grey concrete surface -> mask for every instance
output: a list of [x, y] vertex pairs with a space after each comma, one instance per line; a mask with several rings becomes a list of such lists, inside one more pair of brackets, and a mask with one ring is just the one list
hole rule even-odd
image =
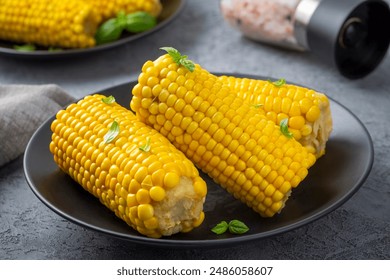
[[21, 157], [0, 169], [0, 259], [390, 259], [390, 112], [390, 59], [388, 54], [375, 72], [365, 78], [352, 81], [340, 76], [335, 69], [321, 62], [310, 53], [300, 53], [267, 46], [245, 39], [222, 20], [217, 0], [189, 0], [177, 19], [160, 31], [149, 36], [116, 48], [82, 57], [41, 61], [0, 56], [0, 84], [57, 84], [74, 96], [78, 97], [135, 79], [144, 61], [158, 57], [162, 53], [157, 49], [162, 46], [173, 46], [210, 71], [263, 75], [277, 78], [282, 77], [294, 82], [318, 89], [349, 108], [365, 125], [372, 136], [375, 152], [375, 161], [370, 175], [359, 191], [349, 200], [335, 211], [312, 223], [286, 233], [231, 248], [178, 250], [146, 247], [83, 228], [68, 221], [54, 213], [38, 200], [29, 188], [24, 176]]

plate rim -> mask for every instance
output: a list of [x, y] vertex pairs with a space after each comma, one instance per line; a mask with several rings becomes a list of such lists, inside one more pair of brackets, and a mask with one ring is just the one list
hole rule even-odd
[[[260, 240], [269, 237], [279, 235], [298, 228], [313, 222], [327, 215], [335, 210], [348, 201], [362, 186], [370, 174], [374, 161], [374, 146], [372, 138], [368, 130], [362, 121], [348, 108], [339, 102], [328, 96], [328, 99], [339, 106], [355, 120], [367, 137], [368, 148], [367, 152], [368, 156], [368, 160], [365, 165], [364, 172], [355, 183], [344, 195], [333, 203], [325, 205], [324, 209], [321, 209], [293, 223], [263, 232], [246, 235], [238, 235], [230, 238], [197, 240], [187, 239], [163, 239], [165, 238], [156, 239], [143, 236], [125, 234], [96, 226], [73, 217], [55, 206], [39, 192], [32, 180], [28, 170], [28, 160], [29, 152], [32, 148], [34, 140], [49, 123], [54, 120], [55, 114], [45, 120], [35, 131], [27, 144], [23, 158], [23, 167], [26, 180], [30, 188], [37, 197], [52, 211], [71, 222], [86, 228], [127, 241], [150, 246], [185, 248], [232, 246], [255, 240]], [[237, 77], [241, 77], [263, 79], [274, 79], [271, 77], [267, 77], [259, 75], [236, 73], [212, 72], [212, 74], [219, 75], [233, 75]], [[97, 91], [85, 95], [104, 92], [125, 86], [137, 82], [137, 80], [132, 80]], [[62, 107], [66, 108], [72, 102]], [[118, 218], [113, 215], [113, 219]], [[82, 97], [73, 102], [84, 98]]]
[[25, 51], [18, 51], [11, 48], [0, 46], [0, 55], [16, 57], [21, 58], [66, 58], [71, 56], [75, 56], [95, 53], [101, 51], [111, 49], [120, 46], [147, 36], [165, 27], [173, 21], [181, 13], [185, 6], [188, 0], [175, 0], [179, 2], [178, 7], [169, 17], [162, 21], [157, 24], [156, 26], [149, 30], [122, 38], [116, 41], [88, 48], [84, 48], [68, 49], [64, 51], [49, 51], [45, 50]]

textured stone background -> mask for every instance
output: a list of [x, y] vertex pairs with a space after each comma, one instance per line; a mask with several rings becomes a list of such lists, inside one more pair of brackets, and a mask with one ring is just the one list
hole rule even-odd
[[266, 46], [246, 39], [225, 24], [219, 12], [218, 0], [189, 0], [180, 16], [164, 29], [150, 36], [114, 49], [74, 59], [37, 61], [20, 59], [0, 56], [0, 84], [37, 84], [56, 83], [76, 97], [129, 81], [134, 79], [145, 59], [152, 59], [161, 54], [157, 48], [163, 46], [174, 46], [207, 69], [216, 72], [231, 72], [279, 77], [319, 89], [346, 106], [358, 116], [368, 129], [374, 141], [375, 160], [371, 174], [360, 190], [348, 201], [334, 212], [308, 225], [280, 235], [232, 248], [176, 250], [145, 247], [85, 229], [62, 218], [50, 210], [38, 200], [28, 187], [24, 177], [21, 157], [0, 169], [0, 259], [234, 259], [390, 259], [390, 145], [388, 140], [390, 136], [389, 120], [390, 96], [390, 59], [388, 55], [378, 69], [368, 77], [355, 81], [345, 79], [329, 66], [319, 62], [311, 53], [299, 53]]

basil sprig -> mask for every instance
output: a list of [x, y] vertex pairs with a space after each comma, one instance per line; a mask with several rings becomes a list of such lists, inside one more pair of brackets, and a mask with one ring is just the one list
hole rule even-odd
[[[32, 52], [37, 50], [37, 46], [33, 44], [26, 44], [22, 45], [14, 45], [13, 48], [14, 49], [18, 51], [31, 52]], [[50, 52], [62, 51], [64, 49], [60, 48], [51, 46], [47, 48], [47, 51]]]
[[117, 17], [109, 19], [100, 26], [97, 31], [95, 35], [95, 40], [98, 45], [107, 43], [112, 42], [118, 40], [121, 36], [124, 30], [133, 33], [138, 33], [146, 31], [154, 27], [157, 23], [157, 19], [151, 15], [145, 12], [137, 12], [126, 15], [123, 11], [118, 13]]
[[286, 84], [286, 80], [282, 78], [276, 81], [274, 81], [272, 82], [271, 80], [267, 80], [275, 86], [278, 87], [280, 87]]
[[20, 51], [31, 52], [36, 50], [36, 46], [32, 44], [25, 44], [23, 45], [14, 45], [13, 48], [18, 51]]
[[95, 35], [95, 40], [98, 45], [115, 41], [119, 39], [122, 33], [123, 29], [123, 27], [121, 27], [119, 23], [118, 18], [112, 18], [103, 23], [98, 29]]
[[293, 138], [293, 134], [289, 131], [288, 122], [288, 118], [284, 118], [286, 119], [281, 120], [280, 125], [280, 130], [284, 136], [285, 135], [288, 138]]
[[103, 97], [102, 99], [102, 102], [108, 105], [113, 104], [115, 101], [115, 97], [111, 95], [107, 97]]
[[195, 70], [195, 63], [188, 59], [188, 56], [184, 55], [182, 55], [179, 51], [172, 47], [161, 47], [160, 49], [165, 51], [172, 57], [173, 61], [179, 65], [181, 65], [188, 69], [191, 73], [192, 72]]
[[108, 131], [104, 136], [104, 143], [107, 144], [113, 141], [118, 135], [120, 131], [119, 125], [117, 121], [114, 121], [111, 125]]
[[137, 33], [146, 31], [152, 28], [157, 25], [157, 19], [151, 15], [145, 12], [137, 12], [126, 15], [125, 21], [126, 19], [125, 28], [126, 30], [132, 33]]
[[238, 220], [231, 220], [228, 224], [226, 221], [222, 221], [212, 228], [211, 231], [219, 235], [224, 233], [227, 231], [228, 231], [233, 234], [242, 234], [246, 233], [249, 229], [249, 227], [247, 226], [242, 222]]
[[140, 150], [144, 152], [149, 152], [151, 147], [150, 145], [151, 143], [151, 138], [149, 137], [146, 138], [146, 143], [138, 148], [140, 149]]
[[221, 221], [221, 222], [216, 225], [216, 226], [211, 229], [211, 231], [217, 234], [222, 234], [228, 230], [228, 226], [229, 227], [227, 222], [225, 221]]
[[230, 233], [237, 234], [241, 234], [246, 233], [249, 229], [244, 223], [238, 220], [233, 220], [229, 222], [229, 228], [228, 228]]
[[257, 109], [261, 108], [265, 105], [261, 104], [253, 104], [252, 106]]
[[50, 47], [49, 46], [48, 51], [51, 52], [63, 51], [63, 49], [62, 48], [54, 47]]

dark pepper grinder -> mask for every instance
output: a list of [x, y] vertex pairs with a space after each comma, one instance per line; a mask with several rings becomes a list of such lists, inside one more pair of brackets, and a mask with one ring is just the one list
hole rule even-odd
[[351, 79], [361, 78], [372, 72], [379, 64], [386, 54], [390, 41], [390, 12], [388, 4], [381, 0], [322, 0], [318, 4], [307, 25], [307, 48], [324, 60], [332, 58], [332, 62], [340, 72], [344, 76]]

